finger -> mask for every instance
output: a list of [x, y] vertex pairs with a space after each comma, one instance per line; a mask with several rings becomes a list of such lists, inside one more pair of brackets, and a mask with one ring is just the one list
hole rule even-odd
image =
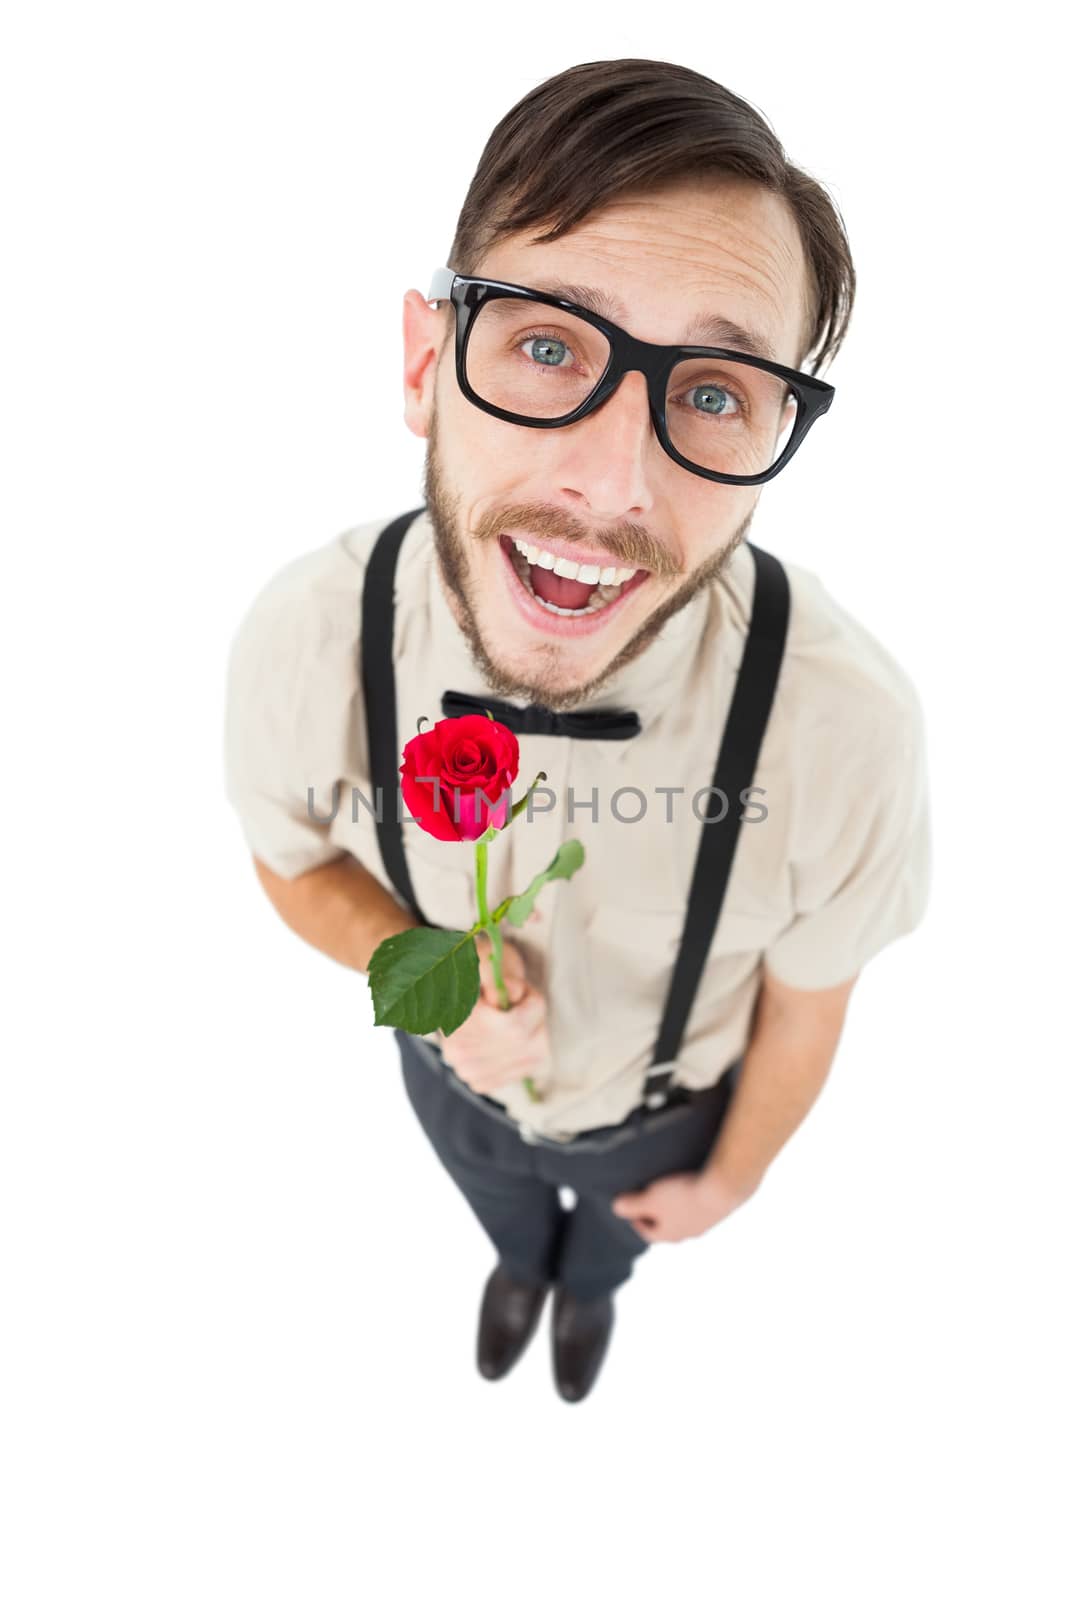
[[[510, 1005], [516, 1005], [523, 1000], [529, 991], [529, 987], [521, 971], [505, 967], [503, 973], [504, 986]], [[483, 997], [491, 1004], [501, 1010], [499, 993], [491, 959], [487, 958], [480, 963], [479, 981]]]
[[508, 1001], [508, 1007], [503, 1007], [495, 976], [490, 972], [481, 979], [482, 995], [486, 1002], [498, 1010], [503, 1010], [518, 1006], [524, 999], [528, 991], [523, 980], [514, 976], [504, 976], [503, 982]]
[[493, 1086], [502, 1086], [518, 1082], [528, 1077], [532, 1079], [537, 1087], [543, 1085], [547, 1077], [546, 1062], [542, 1056], [525, 1052], [516, 1052], [503, 1061], [498, 1060], [488, 1067], [485, 1076]]
[[[502, 946], [502, 976], [509, 999], [514, 1003], [522, 999], [527, 987], [525, 964], [521, 951], [510, 941], [504, 940]], [[496, 1000], [497, 995], [491, 943], [487, 935], [477, 935], [476, 944], [479, 960], [479, 974], [481, 986]]]
[[[501, 960], [505, 970], [523, 970], [525, 966], [524, 956], [519, 946], [512, 939], [501, 936]], [[491, 962], [493, 949], [492, 940], [484, 930], [475, 936], [475, 945], [480, 960]]]
[[544, 997], [535, 989], [528, 989], [519, 1004], [505, 1009], [487, 1002], [483, 1006], [482, 1019], [486, 1040], [491, 1041], [492, 1050], [503, 1052], [506, 1057], [512, 1057], [519, 1046], [526, 1051], [541, 1052], [546, 1048], [546, 1007]]
[[529, 1078], [537, 1089], [547, 1088], [550, 1077], [550, 1066], [541, 1056], [518, 1053], [504, 1062], [497, 1065], [492, 1075], [494, 1083], [499, 1086], [519, 1083]]

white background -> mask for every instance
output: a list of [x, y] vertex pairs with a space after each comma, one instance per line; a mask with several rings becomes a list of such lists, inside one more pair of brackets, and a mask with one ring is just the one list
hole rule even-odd
[[[1036, 6], [1015, 5], [996, 26], [971, 8], [719, 7], [392, 7], [244, 5], [13, 7], [0, 40], [0, 144], [3, 150], [3, 349], [6, 1004], [2, 1128], [4, 1587], [9, 1597], [271, 1597], [717, 1594], [737, 1599], [1062, 1592], [1062, 1426], [1063, 871], [1062, 832], [1062, 251], [1052, 245], [1063, 193], [1053, 50]], [[552, 1392], [547, 1327], [503, 1384], [485, 1384], [473, 1367], [475, 1309], [493, 1253], [410, 1115], [390, 1035], [373, 1030], [365, 981], [304, 946], [271, 911], [221, 788], [225, 652], [244, 607], [278, 565], [351, 525], [418, 505], [422, 447], [401, 421], [401, 297], [443, 263], [466, 186], [491, 127], [532, 85], [576, 62], [631, 54], [687, 63], [751, 100], [844, 210], [860, 286], [833, 411], [762, 499], [752, 537], [807, 566], [888, 645], [919, 687], [927, 714], [935, 830], [934, 893], [925, 923], [863, 974], [828, 1087], [750, 1205], [697, 1242], [652, 1247], [619, 1300], [615, 1340], [594, 1394], [570, 1408]]]

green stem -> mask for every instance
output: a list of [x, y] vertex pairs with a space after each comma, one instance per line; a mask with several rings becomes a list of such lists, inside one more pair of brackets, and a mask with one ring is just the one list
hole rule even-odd
[[[505, 901], [494, 912], [490, 913], [487, 897], [487, 878], [488, 846], [483, 839], [475, 840], [476, 888], [479, 922], [479, 931], [485, 931], [489, 937], [492, 968], [500, 1007], [504, 1011], [511, 1007], [502, 971], [503, 955], [503, 942], [499, 924], [502, 915], [509, 901]], [[522, 1079], [529, 1098], [534, 1101], [540, 1101], [541, 1097], [531, 1077], [527, 1076]]]

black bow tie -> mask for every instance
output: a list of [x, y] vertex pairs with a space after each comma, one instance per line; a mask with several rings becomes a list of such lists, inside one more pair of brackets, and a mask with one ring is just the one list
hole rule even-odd
[[524, 708], [505, 701], [447, 690], [441, 696], [442, 710], [445, 716], [492, 713], [493, 717], [517, 734], [547, 734], [579, 739], [619, 740], [634, 737], [642, 729], [637, 712], [622, 710], [591, 710], [558, 713], [536, 704]]

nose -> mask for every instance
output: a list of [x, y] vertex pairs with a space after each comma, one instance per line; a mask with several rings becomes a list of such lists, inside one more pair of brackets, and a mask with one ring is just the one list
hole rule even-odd
[[564, 495], [580, 497], [590, 513], [610, 520], [621, 517], [640, 518], [647, 515], [652, 503], [649, 464], [660, 447], [652, 427], [647, 384], [642, 372], [634, 371], [625, 374], [613, 394], [593, 412], [572, 426], [558, 431], [557, 437], [567, 445], [559, 470], [558, 483]]

